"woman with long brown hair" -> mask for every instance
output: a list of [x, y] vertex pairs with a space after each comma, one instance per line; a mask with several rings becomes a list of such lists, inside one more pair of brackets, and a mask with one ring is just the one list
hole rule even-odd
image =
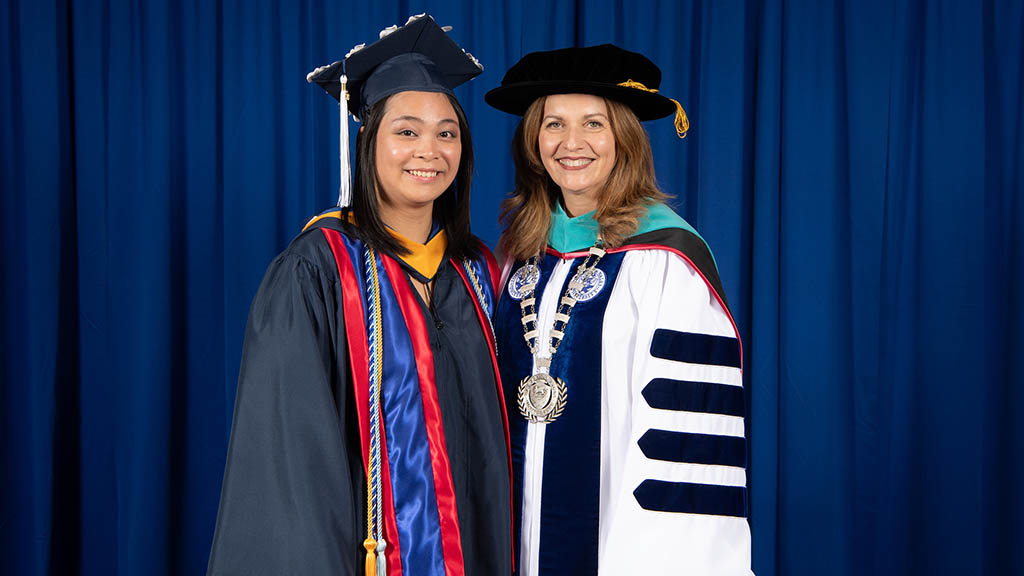
[[515, 189], [503, 206], [504, 231], [500, 244], [506, 264], [495, 322], [501, 375], [510, 412], [517, 568], [521, 575], [659, 574], [750, 575], [750, 534], [747, 520], [745, 414], [739, 334], [731, 318], [711, 251], [695, 230], [668, 207], [655, 179], [650, 142], [640, 122], [675, 115], [677, 132], [683, 136], [689, 124], [680, 104], [658, 93], [661, 71], [644, 56], [610, 45], [527, 54], [485, 98], [496, 109], [523, 116], [514, 138]]

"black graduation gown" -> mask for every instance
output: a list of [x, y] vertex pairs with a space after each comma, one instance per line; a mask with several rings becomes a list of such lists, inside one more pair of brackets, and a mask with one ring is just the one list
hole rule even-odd
[[[303, 232], [269, 267], [251, 307], [245, 338], [233, 423], [217, 523], [208, 569], [209, 576], [268, 574], [361, 574], [364, 570], [366, 523], [366, 484], [349, 363], [338, 269], [332, 251], [318, 229]], [[451, 260], [446, 259], [436, 274], [432, 310], [420, 301], [428, 332], [459, 521], [465, 574], [503, 575], [511, 573], [511, 529], [507, 448], [492, 362], [470, 295]], [[407, 576], [416, 575], [416, 567], [409, 567]], [[342, 230], [340, 223], [328, 226]]]

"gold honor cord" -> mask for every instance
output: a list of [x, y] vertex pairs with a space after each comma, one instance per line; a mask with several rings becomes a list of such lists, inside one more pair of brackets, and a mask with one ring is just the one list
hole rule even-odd
[[[367, 274], [367, 287], [370, 322], [368, 355], [370, 379], [369, 393], [370, 425], [370, 464], [367, 471], [367, 536], [362, 545], [366, 549], [365, 566], [365, 576], [386, 576], [386, 561], [385, 550], [387, 545], [383, 537], [383, 499], [381, 495], [382, 481], [382, 457], [379, 437], [382, 425], [381, 398], [383, 357], [381, 308], [380, 299], [380, 280], [376, 264], [376, 254], [374, 250], [367, 248], [364, 255]], [[464, 260], [463, 265], [469, 276], [481, 308], [490, 323], [490, 312], [477, 277], [468, 260]]]
[[[675, 124], [677, 135], [681, 138], [685, 138], [687, 132], [689, 128], [689, 121], [684, 109], [679, 102], [674, 99], [668, 98], [676, 105]], [[617, 85], [637, 89], [652, 93], [658, 93], [658, 89], [652, 89], [648, 88], [643, 84], [628, 78], [628, 80]]]
[[367, 288], [370, 313], [369, 356], [369, 384], [370, 437], [370, 451], [367, 475], [367, 537], [362, 544], [366, 550], [365, 569], [366, 576], [383, 576], [386, 569], [384, 552], [386, 545], [383, 536], [383, 520], [381, 490], [381, 470], [380, 431], [381, 425], [382, 344], [381, 340], [382, 330], [379, 277], [377, 271], [375, 250], [367, 248], [364, 255], [367, 272]]

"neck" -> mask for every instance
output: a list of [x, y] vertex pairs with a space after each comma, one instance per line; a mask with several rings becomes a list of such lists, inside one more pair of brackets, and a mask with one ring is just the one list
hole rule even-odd
[[417, 207], [402, 207], [390, 206], [383, 202], [380, 205], [380, 213], [381, 221], [393, 230], [408, 239], [417, 243], [424, 244], [428, 241], [433, 224], [432, 213], [433, 203]]
[[584, 194], [572, 193], [567, 193], [563, 191], [562, 196], [564, 208], [567, 215], [572, 218], [588, 213], [596, 209], [596, 201]]

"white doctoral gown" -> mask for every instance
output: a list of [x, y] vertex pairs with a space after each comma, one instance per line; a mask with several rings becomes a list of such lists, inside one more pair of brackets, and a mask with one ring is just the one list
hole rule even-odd
[[[711, 252], [696, 232], [664, 205], [655, 205], [627, 243], [603, 257], [572, 309], [562, 342], [552, 358], [550, 374], [565, 382], [564, 410], [553, 423], [529, 423], [517, 408], [520, 381], [539, 370], [524, 340], [520, 304], [524, 294], [525, 262], [510, 264], [495, 319], [502, 379], [510, 422], [514, 477], [517, 574], [532, 576], [658, 574], [750, 576], [750, 529], [747, 521], [745, 407], [739, 335], [727, 307]], [[560, 208], [554, 214], [547, 253], [538, 263], [537, 305], [538, 355], [547, 357], [556, 304], [596, 238], [596, 225], [589, 215], [569, 219]]]

